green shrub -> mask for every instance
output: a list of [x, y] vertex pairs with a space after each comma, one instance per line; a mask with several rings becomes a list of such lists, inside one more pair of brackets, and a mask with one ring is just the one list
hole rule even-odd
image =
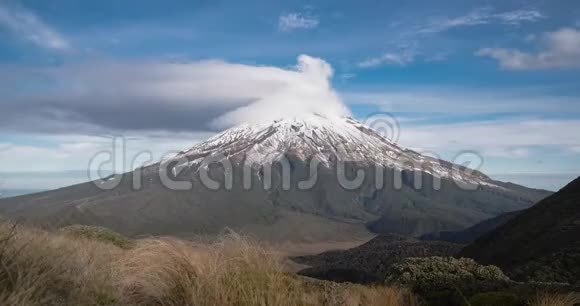
[[498, 291], [496, 292], [491, 292], [479, 293], [472, 296], [469, 300], [469, 304], [472, 306], [521, 306], [526, 305], [526, 301], [522, 299], [517, 295], [513, 293], [507, 292]]
[[511, 282], [507, 276], [496, 266], [483, 266], [471, 259], [466, 258], [438, 257], [428, 257], [424, 258], [407, 258], [398, 263], [392, 265], [387, 274], [386, 282], [389, 283], [412, 287], [416, 292], [423, 293], [444, 290], [458, 290], [468, 296], [478, 292], [495, 291], [503, 289], [506, 285]]
[[110, 243], [120, 248], [127, 249], [133, 246], [133, 242], [126, 237], [105, 227], [82, 225], [71, 225], [62, 228], [61, 231], [67, 234], [77, 237], [89, 239], [93, 239], [101, 241]]

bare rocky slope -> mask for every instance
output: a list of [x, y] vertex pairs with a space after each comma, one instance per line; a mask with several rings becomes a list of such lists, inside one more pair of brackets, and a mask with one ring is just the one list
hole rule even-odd
[[[0, 214], [51, 225], [85, 224], [106, 226], [129, 236], [154, 235], [175, 235], [183, 237], [194, 235], [212, 235], [229, 228], [271, 240], [343, 240], [371, 236], [370, 232], [395, 233], [418, 236], [432, 231], [461, 229], [504, 213], [524, 209], [546, 196], [549, 192], [496, 181], [477, 171], [468, 171], [462, 166], [425, 156], [389, 141], [368, 127], [350, 118], [330, 118], [313, 114], [304, 118], [295, 118], [235, 127], [198, 144], [170, 159], [137, 170], [142, 186], [136, 189], [134, 172], [101, 181], [95, 181], [37, 194], [0, 200]], [[193, 187], [186, 190], [174, 190], [163, 183], [163, 177], [182, 182], [191, 182]], [[356, 186], [345, 184], [343, 177], [352, 180], [360, 169], [365, 179]], [[220, 188], [214, 190], [203, 183], [205, 173], [220, 183]], [[315, 184], [303, 183], [316, 172]], [[100, 188], [117, 183], [117, 188], [106, 190]], [[231, 188], [226, 187], [231, 176]]]

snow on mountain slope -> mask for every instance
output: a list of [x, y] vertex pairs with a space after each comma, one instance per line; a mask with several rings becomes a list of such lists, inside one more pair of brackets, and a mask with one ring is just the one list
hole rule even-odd
[[[310, 115], [302, 117], [235, 127], [198, 144], [170, 159], [121, 175], [36, 194], [0, 200], [0, 212], [3, 216], [54, 225], [84, 224], [105, 226], [131, 236], [154, 235], [176, 235], [186, 237], [198, 235], [217, 235], [227, 228], [274, 241], [317, 241], [345, 239], [378, 233], [395, 233], [418, 236], [429, 232], [461, 229], [506, 212], [525, 209], [550, 193], [493, 180], [477, 171], [463, 171], [461, 166], [429, 157], [401, 147], [367, 126], [350, 118]], [[362, 170], [368, 179], [346, 185], [342, 177], [357, 174]], [[272, 167], [268, 176], [263, 166], [286, 161], [291, 167]], [[385, 176], [380, 188], [375, 182], [377, 170]], [[435, 180], [425, 173], [441, 178], [439, 188], [433, 188]], [[232, 167], [209, 167], [218, 160]], [[469, 183], [479, 188], [466, 190], [460, 183]], [[421, 187], [416, 187], [418, 173], [425, 182]], [[342, 161], [344, 165], [342, 176], [337, 174]], [[248, 163], [252, 167], [246, 180]], [[317, 161], [317, 168], [312, 168], [312, 160]], [[303, 184], [306, 178], [314, 184]], [[420, 169], [412, 174], [407, 170]], [[103, 188], [111, 182], [112, 188]], [[313, 176], [312, 169], [319, 169]]]
[[421, 171], [440, 178], [450, 178], [459, 183], [465, 183], [503, 188], [495, 184], [493, 180], [478, 171], [465, 171], [463, 166], [450, 163], [446, 161], [422, 155], [414, 151], [402, 148], [369, 127], [351, 118], [345, 117], [326, 117], [315, 113], [298, 118], [283, 119], [259, 124], [244, 124], [227, 130], [179, 154], [168, 161], [187, 160], [178, 164], [175, 168], [197, 166], [204, 163], [205, 158], [210, 157], [211, 162], [224, 158], [236, 162], [243, 162], [248, 165], [260, 165], [271, 164], [280, 160], [288, 153], [305, 162], [315, 159], [326, 167], [331, 167], [334, 161], [355, 162], [404, 170]]

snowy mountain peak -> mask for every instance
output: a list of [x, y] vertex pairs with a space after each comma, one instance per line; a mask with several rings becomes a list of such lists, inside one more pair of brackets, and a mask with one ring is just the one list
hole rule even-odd
[[391, 168], [424, 172], [441, 177], [451, 177], [472, 183], [489, 184], [493, 181], [479, 172], [456, 174], [453, 167], [458, 166], [448, 162], [420, 154], [414, 151], [402, 148], [396, 144], [369, 127], [349, 117], [331, 117], [315, 114], [311, 114], [306, 116], [286, 118], [259, 124], [245, 124], [231, 128], [205, 141], [178, 155], [174, 159], [187, 159], [188, 163], [180, 166], [191, 166], [198, 165], [203, 162], [205, 158], [221, 156], [235, 162], [257, 165], [271, 164], [280, 160], [289, 154], [305, 162], [315, 159], [326, 167], [331, 167], [334, 161], [355, 162], [368, 165], [378, 165]]
[[195, 146], [183, 154], [190, 156], [204, 156], [217, 153], [232, 156], [244, 153], [247, 157], [262, 163], [275, 161], [276, 157], [290, 152], [306, 159], [313, 157], [328, 159], [331, 154], [340, 160], [359, 161], [368, 161], [368, 154], [387, 153], [392, 157], [396, 154], [400, 154], [402, 150], [374, 131], [353, 119], [346, 117], [328, 117], [316, 114], [305, 116], [281, 119], [259, 124], [244, 124], [227, 130]]

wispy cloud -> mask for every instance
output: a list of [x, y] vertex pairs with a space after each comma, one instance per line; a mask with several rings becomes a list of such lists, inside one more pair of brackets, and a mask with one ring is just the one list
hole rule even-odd
[[489, 149], [484, 152], [488, 156], [496, 157], [515, 158], [519, 159], [522, 158], [526, 158], [532, 155], [532, 150], [528, 147], [509, 147], [509, 146], [504, 148], [498, 149]]
[[420, 26], [417, 31], [419, 33], [434, 33], [443, 32], [454, 28], [471, 26], [495, 23], [510, 25], [519, 25], [525, 22], [535, 22], [546, 17], [540, 12], [536, 10], [518, 10], [496, 13], [491, 8], [479, 8], [465, 15], [451, 18], [447, 17], [437, 19], [424, 26]]
[[384, 65], [389, 65], [404, 66], [413, 62], [416, 56], [415, 52], [409, 51], [402, 51], [398, 53], [387, 52], [380, 56], [372, 58], [369, 58], [358, 63], [358, 66], [362, 68], [370, 68], [379, 66]]
[[59, 33], [41, 20], [36, 15], [29, 11], [22, 8], [10, 7], [4, 6], [0, 4], [0, 27], [3, 27], [7, 29], [20, 39], [33, 43], [42, 48], [58, 50], [67, 50], [71, 48], [70, 43]]
[[[562, 113], [569, 115], [580, 114], [578, 107], [578, 98], [559, 95], [553, 97], [551, 88], [538, 89], [522, 88], [486, 90], [459, 88], [416, 87], [411, 87], [377, 91], [351, 91], [342, 93], [343, 99], [352, 106], [355, 113], [359, 111], [378, 110], [393, 113], [397, 118], [401, 126], [401, 136], [399, 140], [402, 145], [422, 151], [446, 152], [455, 152], [463, 150], [474, 150], [488, 157], [515, 158], [529, 158], [538, 154], [538, 150], [549, 149], [562, 154], [571, 154], [574, 149], [580, 147], [580, 141], [575, 130], [580, 129], [580, 119], [562, 118]], [[356, 103], [362, 103], [360, 109]]]
[[289, 32], [294, 30], [305, 29], [309, 29], [316, 28], [319, 24], [319, 19], [313, 16], [307, 15], [306, 14], [293, 12], [294, 13], [287, 13], [279, 15], [278, 26], [279, 30], [286, 32]]
[[564, 28], [553, 32], [549, 32], [544, 34], [541, 40], [545, 50], [535, 53], [526, 52], [515, 49], [501, 48], [484, 48], [475, 53], [480, 56], [487, 56], [497, 60], [502, 68], [510, 70], [521, 70], [544, 69], [561, 68], [559, 69], [574, 68], [580, 68], [580, 30], [572, 28]]
[[575, 146], [571, 148], [570, 148], [573, 153], [579, 153], [580, 155], [580, 146]]
[[555, 113], [580, 114], [578, 107], [579, 98], [574, 96], [558, 95], [552, 95], [553, 89], [549, 88], [541, 89], [534, 89], [525, 87], [508, 90], [482, 90], [460, 87], [437, 87], [412, 86], [408, 87], [384, 89], [380, 91], [374, 91], [354, 90], [341, 93], [343, 100], [352, 105], [362, 104], [367, 105], [375, 105], [384, 111], [393, 112], [428, 113], [432, 115], [441, 114], [455, 115], [460, 114], [511, 113], [517, 114], [535, 112], [544, 114]]
[[494, 14], [490, 16], [490, 19], [494, 19], [498, 20], [503, 23], [507, 24], [518, 25], [525, 22], [535, 22], [546, 17], [538, 11], [534, 10], [516, 10], [507, 12]]
[[576, 129], [580, 129], [580, 120], [574, 119], [532, 119], [512, 118], [510, 119], [465, 122], [424, 125], [402, 124], [400, 142], [405, 146], [415, 148], [419, 150], [432, 150], [436, 151], [453, 150], [475, 150], [487, 156], [521, 158], [531, 155], [535, 148], [547, 147], [557, 149], [566, 154], [580, 145], [580, 141], [577, 137]]
[[[0, 147], [5, 147], [0, 152], [0, 172], [22, 172], [37, 171], [48, 172], [68, 170], [83, 170], [86, 175], [91, 158], [101, 152], [110, 150], [113, 144], [113, 139], [105, 137], [71, 134], [67, 135], [14, 133], [22, 143], [0, 143]], [[132, 158], [146, 152], [151, 154], [154, 162], [185, 149], [214, 135], [214, 133], [196, 132], [180, 133], [166, 132], [155, 135], [146, 135], [142, 133], [134, 133], [124, 134], [124, 138], [116, 141], [123, 141], [125, 160], [119, 160], [119, 165], [115, 166], [118, 171], [130, 171], [141, 165], [133, 164]]]
[[352, 73], [350, 73], [346, 72], [348, 73], [343, 73], [339, 75], [338, 76], [339, 79], [344, 81], [352, 79], [356, 77], [356, 74]]
[[360, 68], [371, 68], [384, 65], [405, 66], [414, 62], [420, 58], [425, 61], [441, 61], [446, 59], [450, 52], [448, 51], [435, 50], [430, 45], [429, 49], [422, 45], [425, 39], [434, 37], [438, 33], [447, 31], [454, 28], [469, 27], [488, 24], [501, 24], [509, 26], [516, 26], [526, 22], [536, 22], [546, 17], [538, 10], [518, 10], [498, 12], [491, 8], [480, 8], [474, 10], [467, 14], [456, 17], [438, 17], [424, 23], [412, 25], [400, 30], [401, 35], [399, 37], [400, 41], [396, 43], [397, 47], [374, 57], [370, 57], [358, 62], [357, 65]]

